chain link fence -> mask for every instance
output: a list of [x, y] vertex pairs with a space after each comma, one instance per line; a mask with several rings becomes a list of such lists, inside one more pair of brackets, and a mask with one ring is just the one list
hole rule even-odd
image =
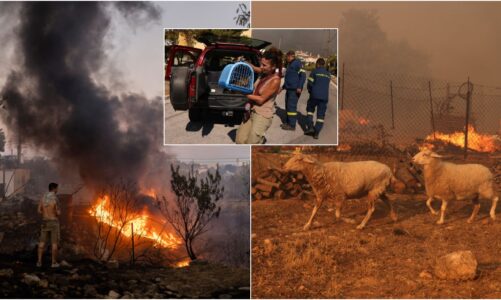
[[[477, 135], [489, 135], [494, 149], [471, 149], [482, 152], [492, 152], [501, 151], [499, 136], [501, 124], [501, 87], [486, 86], [476, 83], [473, 79], [465, 78], [465, 82], [452, 82], [403, 74], [397, 74], [369, 72], [343, 65], [340, 80], [340, 97], [339, 101], [340, 111], [339, 121], [340, 149], [362, 145], [366, 147], [370, 145], [382, 147], [392, 146], [401, 149], [420, 143], [427, 137], [437, 139], [444, 138], [440, 133], [447, 135], [453, 134], [460, 141], [468, 123], [469, 148], [475, 146]], [[487, 142], [484, 138], [481, 142]]]

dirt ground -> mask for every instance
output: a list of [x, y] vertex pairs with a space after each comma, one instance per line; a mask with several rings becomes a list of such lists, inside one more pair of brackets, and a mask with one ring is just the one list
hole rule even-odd
[[[498, 220], [494, 223], [487, 217], [491, 203], [481, 201], [481, 209], [474, 224], [465, 223], [473, 208], [469, 201], [451, 202], [446, 213], [446, 223], [442, 225], [435, 224], [438, 217], [431, 215], [426, 207], [424, 192], [416, 194], [389, 194], [389, 198], [393, 199], [400, 218], [395, 223], [390, 220], [388, 208], [381, 202], [376, 203], [376, 210], [366, 228], [362, 230], [355, 229], [356, 225], [334, 221], [334, 203], [325, 203], [319, 211], [312, 227], [308, 232], [302, 230], [313, 208], [313, 200], [275, 200], [253, 201], [252, 206], [252, 298], [501, 298], [501, 213], [498, 207]], [[478, 270], [476, 278], [470, 281], [447, 281], [436, 278], [433, 271], [437, 257], [459, 250], [472, 250], [478, 261]], [[364, 199], [348, 200], [343, 209], [343, 216], [355, 218], [358, 224], [366, 213], [366, 203]], [[433, 205], [437, 210], [441, 204], [437, 200]]]

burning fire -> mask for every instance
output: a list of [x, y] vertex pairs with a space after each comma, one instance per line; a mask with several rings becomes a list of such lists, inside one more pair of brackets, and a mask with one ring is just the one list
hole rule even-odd
[[359, 117], [358, 122], [359, 124], [364, 126], [369, 124], [369, 120], [365, 118], [361, 117]]
[[368, 126], [370, 122], [371, 123], [369, 119], [360, 115], [355, 111], [347, 109], [346, 109], [339, 111], [339, 124], [340, 128], [345, 128], [348, 126]]
[[144, 189], [142, 193], [152, 198], [156, 198], [157, 196], [157, 194], [155, 190], [150, 188], [151, 189]]
[[346, 152], [351, 150], [351, 146], [348, 144], [341, 144], [336, 147], [336, 149], [337, 151], [342, 152]]
[[176, 267], [180, 268], [189, 266], [190, 264], [190, 259], [187, 258], [187, 259], [182, 260], [176, 263]]
[[[501, 150], [501, 144], [499, 144], [499, 138], [493, 135], [481, 134], [477, 132], [473, 126], [468, 126], [468, 148], [480, 152], [486, 152], [490, 153]], [[458, 131], [453, 133], [447, 134], [439, 132], [432, 133], [425, 138], [425, 142], [430, 142], [434, 140], [438, 140], [455, 145], [459, 147], [464, 147], [465, 137], [463, 131]]]
[[106, 195], [100, 198], [99, 198], [95, 205], [88, 211], [90, 215], [95, 217], [98, 221], [106, 224], [114, 228], [121, 230], [121, 234], [127, 237], [131, 237], [134, 231], [134, 236], [140, 237], [144, 237], [153, 241], [156, 247], [157, 246], [174, 249], [181, 245], [181, 240], [171, 233], [160, 231], [155, 229], [154, 226], [150, 220], [151, 218], [145, 210], [143, 213], [132, 216], [129, 221], [126, 221], [126, 225], [118, 216], [114, 216], [112, 209], [110, 206], [110, 197]]

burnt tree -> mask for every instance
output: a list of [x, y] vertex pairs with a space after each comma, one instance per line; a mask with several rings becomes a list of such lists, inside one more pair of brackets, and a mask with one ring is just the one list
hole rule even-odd
[[221, 185], [221, 177], [218, 166], [213, 174], [209, 171], [203, 176], [197, 173], [192, 164], [187, 173], [184, 175], [179, 166], [171, 165], [172, 178], [170, 182], [175, 196], [172, 201], [169, 201], [163, 196], [163, 203], [159, 203], [162, 210], [168, 221], [183, 241], [188, 255], [192, 261], [197, 258], [193, 248], [193, 244], [195, 240], [209, 229], [208, 225], [214, 218], [218, 218], [221, 209], [216, 203], [223, 197], [224, 189]]

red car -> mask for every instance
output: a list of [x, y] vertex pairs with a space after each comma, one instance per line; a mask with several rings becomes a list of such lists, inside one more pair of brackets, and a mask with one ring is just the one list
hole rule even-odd
[[170, 80], [170, 102], [175, 110], [189, 110], [189, 119], [194, 122], [203, 120], [208, 114], [213, 113], [229, 117], [236, 116], [238, 112], [243, 112], [247, 98], [243, 94], [222, 88], [217, 84], [222, 71], [226, 65], [235, 62], [242, 57], [247, 61], [259, 66], [260, 50], [271, 44], [265, 41], [243, 37], [221, 37], [210, 34], [204, 34], [194, 38], [206, 46], [204, 50], [182, 46], [166, 46], [166, 80]]

